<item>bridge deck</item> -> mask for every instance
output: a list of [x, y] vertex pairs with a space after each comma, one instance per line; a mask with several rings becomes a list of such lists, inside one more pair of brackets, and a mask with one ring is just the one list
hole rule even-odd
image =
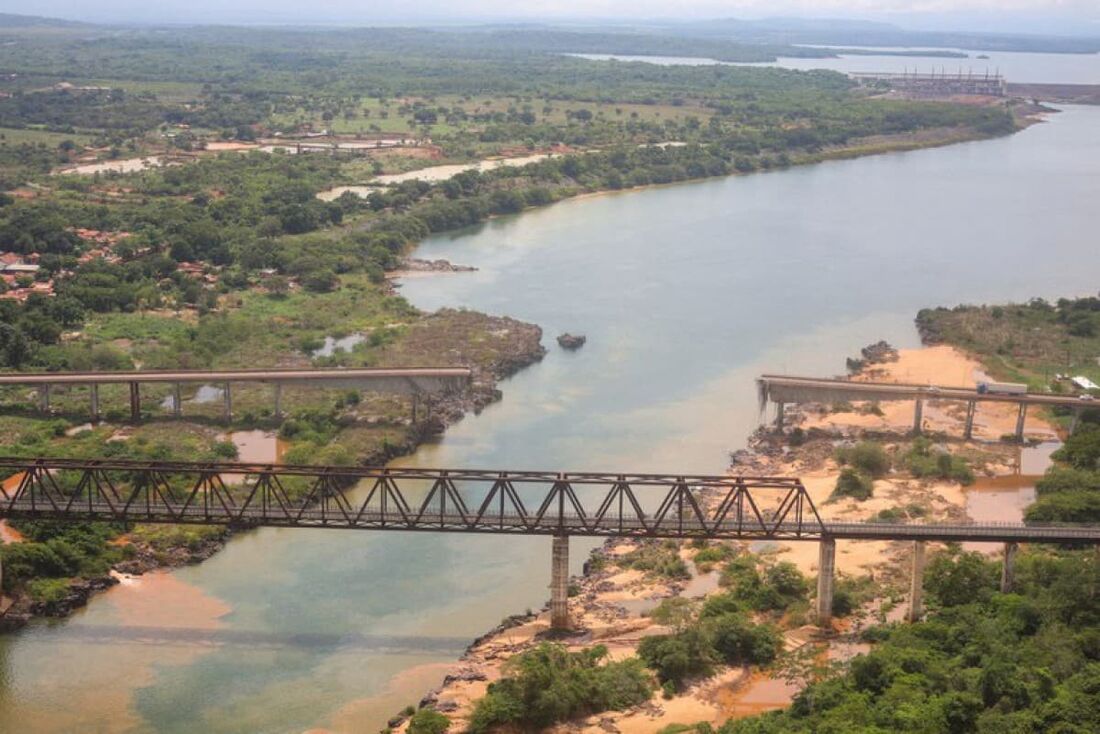
[[1076, 396], [1028, 393], [1013, 395], [1009, 394], [979, 393], [975, 388], [954, 386], [938, 386], [904, 383], [858, 382], [849, 380], [775, 375], [763, 375], [758, 380], [762, 397], [776, 401], [791, 403], [852, 400], [895, 400], [942, 399], [985, 402], [1019, 403], [1072, 407], [1085, 407], [1100, 405], [1100, 401], [1083, 400]]
[[[808, 540], [832, 539], [1076, 543], [1100, 545], [1100, 525], [1071, 525], [884, 523], [840, 522], [822, 519], [799, 479], [775, 477], [481, 471], [169, 462], [100, 461], [0, 458], [0, 475], [9, 476], [0, 487], [0, 518], [23, 518], [189, 524], [221, 524], [239, 527], [282, 527], [549, 535]], [[344, 491], [357, 483], [364, 498], [353, 504]], [[299, 492], [286, 491], [295, 482]]]
[[0, 385], [116, 384], [129, 383], [200, 383], [223, 382], [256, 382], [285, 383], [319, 381], [380, 381], [409, 379], [464, 380], [471, 378], [471, 370], [463, 368], [371, 369], [363, 368], [335, 369], [249, 369], [227, 370], [150, 370], [101, 372], [0, 373]]

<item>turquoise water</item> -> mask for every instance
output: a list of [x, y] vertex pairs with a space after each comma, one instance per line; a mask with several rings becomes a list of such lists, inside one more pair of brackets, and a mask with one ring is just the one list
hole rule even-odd
[[[753, 377], [766, 370], [832, 375], [860, 346], [884, 338], [904, 347], [918, 343], [911, 319], [921, 306], [1092, 293], [1100, 282], [1095, 236], [1100, 227], [1100, 108], [1073, 108], [1009, 138], [570, 201], [425, 242], [417, 255], [479, 266], [480, 271], [411, 279], [402, 288], [419, 307], [467, 306], [543, 324], [549, 353], [543, 362], [502, 383], [505, 400], [465, 420], [406, 462], [433, 466], [721, 472], [729, 450], [741, 447], [758, 420]], [[440, 680], [444, 663], [506, 614], [544, 603], [549, 573], [549, 539], [264, 529], [235, 539], [205, 564], [105, 593], [74, 618], [57, 625], [39, 625], [0, 640], [0, 731], [298, 732], [307, 730], [372, 731]], [[573, 354], [558, 349], [552, 337], [565, 330], [588, 334], [587, 345]], [[587, 545], [573, 541], [575, 565]]]

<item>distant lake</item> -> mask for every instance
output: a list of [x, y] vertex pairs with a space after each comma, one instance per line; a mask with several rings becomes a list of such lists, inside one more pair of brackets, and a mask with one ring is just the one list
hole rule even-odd
[[[838, 58], [825, 59], [781, 57], [775, 62], [734, 65], [767, 66], [801, 70], [826, 69], [847, 73], [868, 72], [935, 72], [984, 74], [1000, 72], [1011, 83], [1045, 83], [1100, 84], [1100, 54], [1055, 54], [979, 51], [960, 49], [936, 49], [943, 51], [957, 51], [968, 54], [969, 58], [950, 58], [926, 56], [866, 55], [842, 55]], [[714, 65], [728, 63], [706, 58], [660, 56], [638, 56], [595, 54], [570, 54], [577, 57], [595, 60], [617, 59], [624, 61], [637, 61], [662, 65]], [[986, 55], [989, 59], [978, 59], [978, 55]], [[868, 50], [885, 50], [879, 47]], [[919, 49], [895, 49], [900, 50], [923, 50]]]

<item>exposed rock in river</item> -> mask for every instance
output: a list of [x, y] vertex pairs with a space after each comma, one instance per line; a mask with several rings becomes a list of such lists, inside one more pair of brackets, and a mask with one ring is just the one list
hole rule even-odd
[[578, 349], [586, 343], [586, 335], [576, 335], [566, 332], [557, 337], [558, 344], [563, 348], [569, 350], [574, 350]]
[[472, 272], [478, 269], [472, 266], [454, 264], [445, 259], [438, 259], [432, 260], [413, 258], [406, 258], [401, 262], [400, 270], [408, 272]]

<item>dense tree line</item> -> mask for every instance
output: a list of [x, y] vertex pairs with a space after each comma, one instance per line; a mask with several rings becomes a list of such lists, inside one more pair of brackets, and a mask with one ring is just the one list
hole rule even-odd
[[1092, 552], [1052, 553], [1038, 550], [1018, 558], [1016, 593], [1003, 594], [996, 592], [997, 566], [977, 553], [949, 552], [936, 557], [926, 572], [925, 585], [936, 608], [927, 621], [909, 625], [889, 625], [871, 629], [866, 635], [876, 643], [870, 653], [853, 659], [847, 671], [812, 684], [796, 696], [791, 708], [760, 717], [730, 722], [721, 728], [722, 734], [833, 734], [893, 732], [1000, 734], [1004, 732], [1085, 734], [1100, 729], [1100, 593], [1100, 565]]

